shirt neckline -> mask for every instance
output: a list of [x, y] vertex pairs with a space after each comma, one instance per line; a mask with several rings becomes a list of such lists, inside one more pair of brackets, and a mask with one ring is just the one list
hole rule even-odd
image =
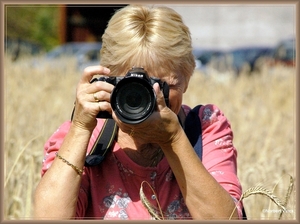
[[116, 158], [122, 165], [125, 169], [130, 170], [130, 172], [142, 177], [146, 177], [149, 176], [149, 173], [154, 172], [158, 175], [162, 173], [167, 169], [169, 168], [169, 165], [165, 156], [162, 159], [155, 167], [146, 167], [139, 165], [130, 159], [130, 158], [119, 145], [117, 142], [115, 142], [113, 150], [113, 152]]

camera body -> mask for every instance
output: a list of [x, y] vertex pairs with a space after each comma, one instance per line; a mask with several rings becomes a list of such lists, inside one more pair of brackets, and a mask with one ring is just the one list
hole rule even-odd
[[[139, 67], [134, 67], [129, 70], [125, 76], [111, 77], [103, 76], [98, 78], [94, 78], [91, 82], [100, 81], [104, 81], [109, 83], [115, 86], [111, 94], [110, 102], [113, 110], [118, 118], [125, 123], [131, 124], [135, 124], [140, 123], [147, 119], [153, 112], [155, 108], [156, 104], [156, 95], [153, 86], [154, 83], [158, 83], [163, 93], [165, 101], [167, 106], [169, 106], [169, 87], [167, 83], [162, 81], [157, 78], [149, 77], [147, 73], [143, 68]], [[96, 118], [112, 118], [108, 112], [104, 111], [100, 111]]]

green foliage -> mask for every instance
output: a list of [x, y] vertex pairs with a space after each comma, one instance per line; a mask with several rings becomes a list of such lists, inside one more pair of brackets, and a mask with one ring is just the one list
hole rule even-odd
[[55, 5], [27, 5], [23, 4], [21, 5], [6, 5], [5, 10], [5, 16], [6, 36], [12, 38], [18, 38], [36, 43], [40, 45], [47, 50], [51, 49], [55, 45], [59, 44], [59, 40], [58, 36], [59, 30], [59, 6]]

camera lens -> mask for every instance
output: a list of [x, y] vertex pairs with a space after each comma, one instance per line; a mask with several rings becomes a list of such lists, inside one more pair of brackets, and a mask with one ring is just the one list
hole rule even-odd
[[[130, 89], [130, 91], [128, 88], [128, 92], [125, 92], [126, 90], [124, 92], [125, 96], [121, 99], [124, 100], [124, 103], [126, 106], [127, 107], [132, 110], [132, 109], [136, 109], [140, 107], [142, 102], [142, 97], [139, 92], [135, 89], [134, 90]], [[134, 86], [137, 87], [139, 86]]]
[[142, 122], [150, 116], [154, 109], [156, 101], [155, 98], [155, 94], [151, 85], [146, 81], [142, 79], [134, 77], [128, 77], [130, 78], [125, 78], [120, 81], [116, 86], [112, 94], [111, 103], [112, 107], [116, 114], [122, 122], [133, 124]]

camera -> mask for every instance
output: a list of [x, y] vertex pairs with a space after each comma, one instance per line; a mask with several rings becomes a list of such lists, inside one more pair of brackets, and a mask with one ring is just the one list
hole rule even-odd
[[[114, 85], [115, 86], [111, 94], [110, 102], [112, 108], [116, 115], [122, 122], [130, 124], [135, 124], [140, 123], [147, 119], [153, 112], [155, 108], [156, 104], [156, 95], [153, 86], [154, 83], [158, 83], [163, 93], [165, 101], [167, 106], [169, 106], [169, 87], [167, 83], [160, 80], [160, 79], [148, 76], [147, 72], [141, 67], [134, 67], [129, 70], [125, 76], [112, 77], [102, 76], [98, 78], [94, 78], [91, 82], [100, 81], [104, 81]], [[104, 111], [100, 111], [96, 118], [112, 118], [108, 112]]]

